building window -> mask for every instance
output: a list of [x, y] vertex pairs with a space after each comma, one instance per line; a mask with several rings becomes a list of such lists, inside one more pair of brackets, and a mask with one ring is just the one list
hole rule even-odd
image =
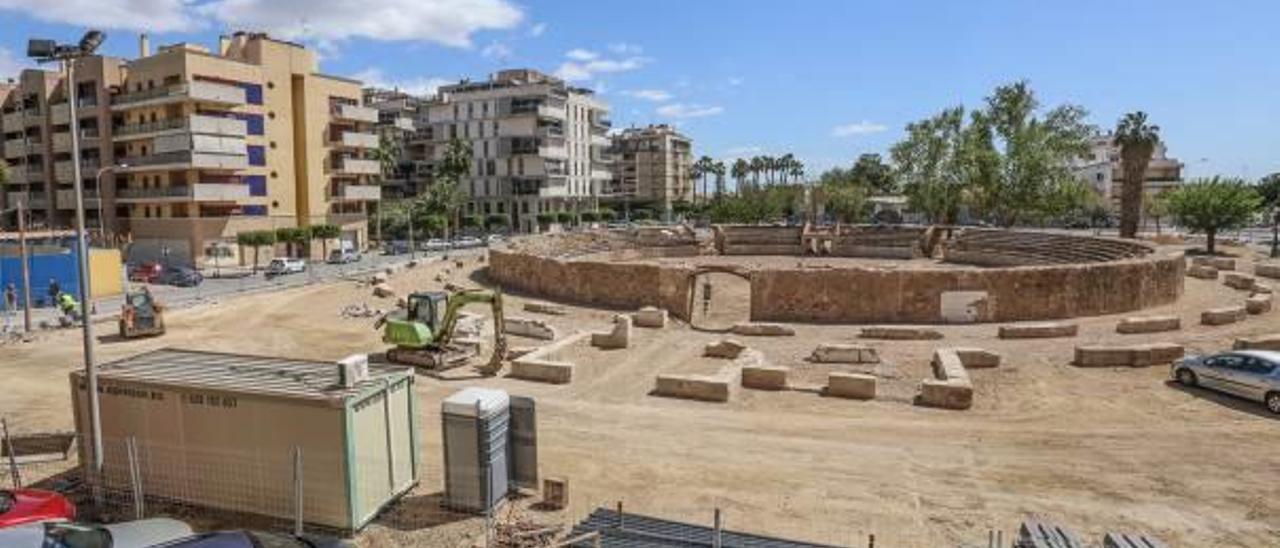
[[252, 175], [244, 177], [244, 182], [249, 188], [250, 195], [256, 197], [267, 196], [267, 184], [266, 177], [261, 175]]
[[265, 148], [260, 145], [249, 145], [247, 147], [248, 161], [249, 165], [258, 166], [266, 166], [266, 157]]
[[246, 216], [265, 216], [268, 214], [266, 206], [260, 205], [245, 205], [241, 207], [242, 214]]
[[256, 105], [263, 105], [263, 92], [261, 84], [243, 83], [239, 85], [244, 89], [245, 93], [246, 103]]

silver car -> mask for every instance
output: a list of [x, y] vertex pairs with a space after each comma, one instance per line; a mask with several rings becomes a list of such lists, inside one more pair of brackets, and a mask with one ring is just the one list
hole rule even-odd
[[1200, 386], [1236, 395], [1264, 403], [1268, 410], [1280, 415], [1280, 351], [1242, 350], [1206, 356], [1188, 356], [1172, 364], [1172, 375], [1180, 383], [1187, 386]]

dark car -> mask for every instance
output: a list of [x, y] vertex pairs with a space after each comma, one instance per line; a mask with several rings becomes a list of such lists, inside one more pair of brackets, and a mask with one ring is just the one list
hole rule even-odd
[[349, 541], [324, 536], [310, 535], [297, 536], [257, 531], [247, 531], [241, 530], [204, 533], [160, 545], [156, 548], [354, 548], [355, 544]]
[[192, 287], [200, 285], [203, 281], [203, 275], [197, 270], [187, 267], [177, 266], [179, 267], [170, 267], [162, 271], [159, 276], [155, 279], [154, 283], [183, 287]]

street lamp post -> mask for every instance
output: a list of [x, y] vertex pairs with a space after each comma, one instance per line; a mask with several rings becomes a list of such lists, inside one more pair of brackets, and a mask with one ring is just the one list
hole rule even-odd
[[106, 172], [130, 167], [125, 162], [120, 164], [105, 166], [100, 168], [97, 173], [95, 179], [98, 198], [98, 214], [100, 237], [105, 237], [105, 219], [103, 213], [102, 177]]
[[83, 182], [81, 178], [80, 149], [79, 145], [76, 85], [74, 74], [76, 59], [93, 55], [106, 37], [101, 31], [89, 30], [75, 45], [61, 45], [52, 40], [30, 39], [28, 45], [28, 56], [40, 62], [59, 62], [65, 71], [70, 121], [72, 165], [75, 198], [77, 250], [79, 277], [78, 287], [82, 303], [82, 334], [89, 409], [92, 450], [92, 471], [95, 484], [100, 478], [103, 464], [103, 447], [96, 365], [93, 352], [93, 334], [91, 317], [85, 304], [89, 301], [90, 292], [88, 240], [86, 236]]

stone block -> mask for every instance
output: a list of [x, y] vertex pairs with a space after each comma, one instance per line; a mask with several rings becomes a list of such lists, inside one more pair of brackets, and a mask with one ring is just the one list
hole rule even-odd
[[591, 338], [591, 345], [605, 349], [623, 349], [628, 347], [632, 328], [632, 320], [631, 316], [623, 314], [614, 315], [612, 329], [608, 332], [602, 332], [592, 333]]
[[1254, 272], [1256, 276], [1274, 279], [1280, 279], [1280, 263], [1257, 263], [1254, 268]]
[[811, 361], [819, 363], [880, 363], [878, 352], [873, 348], [864, 345], [850, 344], [820, 344], [813, 352], [810, 357]]
[[642, 308], [633, 314], [634, 325], [638, 327], [653, 328], [665, 328], [668, 318], [668, 310], [648, 306]]
[[746, 345], [738, 341], [731, 339], [724, 339], [713, 343], [709, 343], [705, 346], [703, 355], [707, 357], [723, 358], [728, 359], [736, 359], [743, 351], [747, 349]]
[[835, 397], [858, 399], [874, 399], [876, 395], [877, 378], [871, 375], [854, 373], [836, 372], [831, 372], [828, 377], [828, 383], [824, 394]]
[[1180, 330], [1181, 324], [1180, 318], [1175, 316], [1147, 316], [1143, 317], [1131, 317], [1122, 319], [1116, 326], [1117, 333], [1124, 334], [1134, 334], [1149, 333]]
[[654, 395], [713, 402], [728, 402], [730, 394], [729, 381], [709, 376], [691, 375], [663, 374], [656, 377]]
[[1077, 336], [1079, 325], [1070, 323], [1050, 322], [1042, 322], [1040, 323], [1032, 323], [1000, 326], [998, 332], [999, 338], [1006, 339], [1053, 338]]
[[773, 323], [744, 323], [733, 325], [731, 332], [739, 335], [750, 336], [795, 336], [795, 330], [789, 326]]
[[1178, 344], [1166, 342], [1162, 343], [1150, 343], [1133, 346], [1129, 365], [1136, 367], [1155, 365], [1168, 364], [1183, 357], [1185, 353], [1184, 347]]
[[998, 367], [1001, 362], [1001, 356], [999, 353], [980, 348], [964, 347], [958, 347], [950, 349], [959, 357], [961, 362], [966, 369], [990, 368]]
[[1074, 365], [1082, 367], [1099, 367], [1128, 366], [1132, 363], [1133, 351], [1132, 347], [1124, 346], [1120, 347], [1108, 346], [1076, 346], [1074, 356]]
[[921, 384], [920, 401], [922, 405], [947, 409], [963, 410], [971, 408], [973, 397], [973, 387], [968, 383], [963, 383], [925, 379]]
[[395, 290], [385, 283], [374, 285], [373, 288], [373, 296], [380, 298], [395, 298], [396, 294]]
[[554, 315], [558, 316], [565, 315], [566, 311], [562, 305], [542, 302], [526, 302], [523, 307], [523, 311], [548, 315]]
[[1246, 310], [1248, 314], [1262, 314], [1270, 311], [1272, 307], [1272, 296], [1269, 294], [1257, 294], [1246, 299]]
[[1251, 291], [1255, 294], [1272, 294], [1273, 290], [1271, 286], [1266, 284], [1258, 283], [1256, 281]]
[[1223, 284], [1234, 289], [1245, 290], [1252, 290], [1255, 284], [1255, 279], [1252, 275], [1236, 272], [1228, 272], [1223, 277]]
[[1238, 322], [1244, 320], [1247, 316], [1247, 308], [1243, 305], [1216, 308], [1204, 311], [1201, 315], [1201, 323], [1204, 325], [1223, 325]]
[[944, 381], [951, 381], [968, 382], [969, 378], [962, 361], [957, 353], [952, 349], [938, 349], [934, 353], [931, 363], [935, 377], [939, 380]]
[[1276, 333], [1236, 339], [1232, 348], [1236, 350], [1265, 350], [1280, 351], [1280, 333]]
[[745, 388], [761, 390], [786, 390], [788, 386], [788, 378], [789, 368], [783, 366], [751, 365], [742, 368], [741, 385]]
[[1216, 280], [1218, 276], [1218, 270], [1211, 266], [1193, 264], [1186, 269], [1186, 275], [1195, 278], [1210, 280]]
[[384, 284], [388, 282], [388, 277], [386, 273], [382, 272], [377, 272], [372, 275], [370, 282], [374, 285]]
[[943, 334], [935, 329], [914, 327], [866, 327], [861, 330], [860, 337], [871, 339], [904, 340], [934, 340], [943, 338]]
[[1236, 259], [1229, 257], [1196, 256], [1192, 258], [1192, 266], [1207, 266], [1222, 271], [1232, 271], [1236, 269]]
[[571, 382], [574, 368], [574, 364], [570, 363], [544, 360], [519, 359], [512, 361], [510, 376], [518, 379], [556, 384], [566, 384]]
[[543, 340], [553, 340], [557, 338], [557, 332], [554, 327], [541, 320], [519, 317], [506, 317], [503, 322], [506, 330], [508, 334]]

